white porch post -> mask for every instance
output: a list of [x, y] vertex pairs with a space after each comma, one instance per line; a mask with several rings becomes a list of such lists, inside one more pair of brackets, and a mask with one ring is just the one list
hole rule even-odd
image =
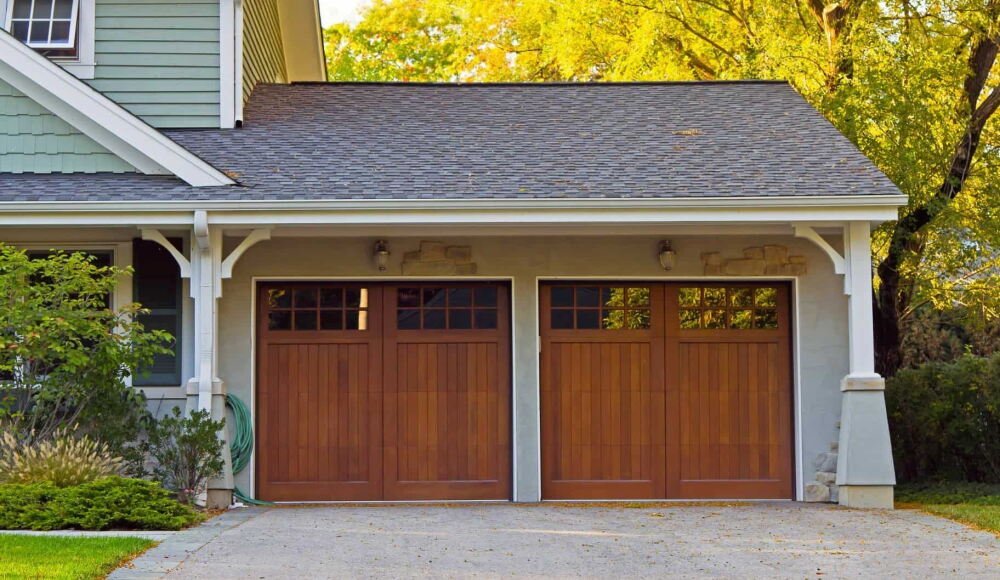
[[875, 372], [870, 235], [870, 224], [866, 221], [852, 221], [845, 228], [845, 245], [849, 300], [849, 374], [841, 381], [842, 404], [837, 477], [840, 504], [849, 507], [892, 508], [895, 479], [884, 392], [884, 379]]

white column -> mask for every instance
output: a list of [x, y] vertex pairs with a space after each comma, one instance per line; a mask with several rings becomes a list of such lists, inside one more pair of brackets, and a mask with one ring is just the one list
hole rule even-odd
[[845, 229], [845, 246], [849, 296], [849, 373], [842, 381], [842, 404], [837, 477], [840, 504], [851, 507], [892, 508], [895, 479], [884, 393], [884, 380], [875, 371], [870, 228], [869, 222], [849, 222]]

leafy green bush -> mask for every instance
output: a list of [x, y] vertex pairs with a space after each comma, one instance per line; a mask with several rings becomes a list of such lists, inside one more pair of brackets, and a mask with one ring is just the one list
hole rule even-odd
[[189, 504], [206, 488], [208, 479], [219, 475], [223, 471], [222, 444], [218, 434], [224, 426], [223, 421], [213, 421], [209, 412], [201, 410], [193, 411], [186, 418], [176, 406], [171, 414], [153, 423], [147, 431], [147, 439], [141, 446], [153, 463], [152, 475], [166, 488], [176, 493], [179, 501]]
[[135, 438], [146, 414], [145, 401], [140, 392], [127, 386], [127, 378], [152, 361], [156, 354], [169, 352], [170, 334], [160, 331], [149, 331], [136, 321], [142, 307], [133, 303], [116, 309], [109, 307], [109, 298], [121, 277], [129, 274], [129, 270], [99, 265], [94, 255], [56, 252], [46, 255], [32, 254], [0, 243], [0, 360], [0, 418], [23, 444], [49, 439], [56, 430], [73, 426], [109, 445], [116, 454], [121, 454]]
[[0, 484], [0, 529], [27, 529], [42, 530], [65, 529], [102, 530], [115, 529], [176, 530], [201, 521], [204, 517], [193, 509], [174, 500], [169, 492], [150, 481], [117, 477], [108, 477], [80, 485], [60, 488], [49, 482], [26, 484]]
[[903, 370], [887, 382], [886, 396], [897, 476], [903, 482], [940, 480], [1000, 483], [1000, 353], [989, 358], [966, 355], [950, 363], [930, 363], [915, 369]]
[[35, 440], [27, 445], [20, 444], [11, 430], [0, 433], [0, 483], [25, 483], [50, 482], [61, 488], [93, 481], [99, 478], [117, 474], [122, 467], [122, 459], [112, 454], [106, 445], [95, 441], [86, 436], [74, 437], [69, 430], [56, 430], [51, 439]]

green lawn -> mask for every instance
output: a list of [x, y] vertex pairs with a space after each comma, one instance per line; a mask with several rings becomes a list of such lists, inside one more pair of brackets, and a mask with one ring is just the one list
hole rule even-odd
[[1000, 535], [1000, 484], [945, 483], [943, 484], [910, 484], [897, 486], [896, 501], [898, 506], [915, 508], [993, 532]]
[[77, 537], [0, 534], [0, 579], [83, 579], [102, 578], [121, 564], [154, 545], [154, 541], [129, 537]]

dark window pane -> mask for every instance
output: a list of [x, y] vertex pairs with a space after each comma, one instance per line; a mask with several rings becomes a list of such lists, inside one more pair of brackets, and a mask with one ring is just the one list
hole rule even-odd
[[650, 310], [629, 310], [627, 317], [627, 328], [632, 329], [648, 329], [651, 327], [650, 316]]
[[569, 309], [553, 309], [551, 312], [551, 327], [554, 329], [574, 329], [574, 323], [573, 310]]
[[452, 288], [448, 290], [448, 303], [449, 307], [453, 307], [472, 306], [472, 290], [469, 288]]
[[293, 292], [293, 303], [295, 308], [315, 308], [317, 305], [317, 292], [315, 288], [309, 288], [307, 289], [295, 289]]
[[440, 288], [424, 288], [422, 292], [422, 303], [426, 308], [427, 306], [434, 307], [445, 307], [446, 293], [444, 289]]
[[294, 326], [295, 330], [317, 330], [317, 315], [316, 311], [294, 311]]
[[[147, 309], [176, 308], [179, 295], [177, 291], [177, 278], [171, 278], [156, 276], [151, 275], [134, 282], [135, 300]], [[134, 277], [138, 279], [139, 275]]]
[[73, 0], [55, 0], [55, 4], [54, 17], [57, 18], [69, 19], [72, 15]]
[[68, 43], [70, 30], [70, 22], [67, 21], [63, 22], [53, 22], [52, 26], [51, 39], [51, 43]]
[[700, 288], [679, 288], [679, 302], [681, 307], [697, 307], [701, 305]]
[[705, 288], [703, 292], [704, 294], [704, 304], [707, 306], [725, 307], [725, 288]]
[[320, 312], [320, 328], [323, 330], [341, 330], [343, 327], [343, 312], [340, 310], [326, 310]]
[[12, 23], [11, 35], [23, 42], [28, 42], [29, 26], [29, 21], [16, 21]]
[[32, 0], [14, 0], [12, 16], [14, 18], [29, 18], [32, 5]]
[[367, 289], [355, 288], [345, 289], [345, 305], [350, 308], [367, 307]]
[[729, 304], [732, 307], [747, 308], [753, 307], [753, 293], [751, 289], [747, 288], [729, 288]]
[[320, 306], [326, 308], [339, 308], [343, 306], [343, 288], [320, 288]]
[[725, 328], [726, 324], [726, 310], [703, 310], [703, 328], [710, 329], [718, 329]]
[[755, 291], [755, 300], [757, 308], [764, 307], [771, 308], [776, 307], [777, 293], [776, 288], [757, 288]]
[[291, 294], [285, 289], [268, 289], [268, 299], [269, 307], [274, 308], [287, 308], [291, 307]]
[[778, 328], [777, 314], [775, 310], [757, 310], [755, 313], [755, 320], [754, 324], [755, 328], [764, 329], [774, 329]]
[[420, 294], [418, 288], [399, 288], [397, 292], [397, 305], [401, 307], [419, 307], [419, 298]]
[[581, 310], [576, 310], [576, 329], [596, 329], [600, 328], [600, 311], [595, 309], [593, 310]]
[[448, 327], [451, 329], [472, 329], [472, 311], [468, 309], [451, 309], [449, 312], [449, 320]]
[[475, 325], [476, 329], [497, 329], [497, 311], [494, 309], [476, 309], [474, 314], [475, 318]]
[[401, 330], [413, 330], [420, 329], [420, 311], [416, 309], [399, 309], [397, 312], [397, 328]]
[[680, 328], [685, 329], [697, 329], [701, 327], [701, 321], [700, 310], [694, 309], [685, 309], [680, 311]]
[[268, 313], [268, 326], [269, 330], [291, 330], [291, 311], [272, 311]]
[[729, 328], [736, 329], [748, 329], [752, 328], [753, 316], [753, 310], [734, 310], [730, 312], [730, 317]]
[[474, 289], [475, 301], [475, 305], [481, 307], [495, 307], [497, 304], [497, 287], [478, 287]]
[[445, 309], [428, 309], [423, 311], [423, 329], [446, 329], [445, 314]]
[[345, 310], [345, 330], [368, 330], [368, 312], [364, 310]]
[[579, 307], [597, 307], [600, 303], [600, 289], [597, 287], [576, 287], [576, 305]]
[[553, 307], [572, 307], [574, 303], [573, 296], [573, 287], [553, 287], [551, 291], [551, 301]]
[[49, 19], [51, 16], [52, 4], [53, 0], [35, 0], [34, 5], [34, 9], [32, 14], [32, 18], [39, 19]]
[[30, 37], [30, 42], [44, 43], [48, 42], [49, 28], [48, 22], [38, 21], [37, 20], [32, 22]]

